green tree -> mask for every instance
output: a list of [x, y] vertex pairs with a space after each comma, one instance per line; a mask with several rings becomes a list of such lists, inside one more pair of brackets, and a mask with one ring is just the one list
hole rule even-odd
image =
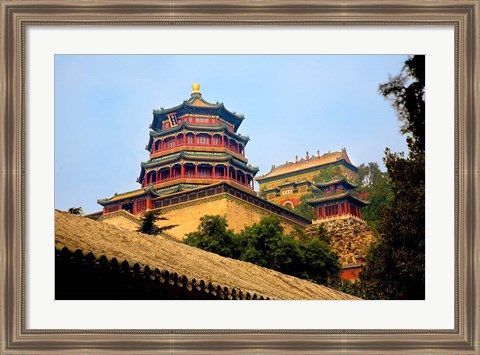
[[282, 234], [278, 236], [278, 239], [276, 240], [271, 252], [271, 263], [266, 267], [268, 267], [289, 275], [302, 277], [304, 273], [304, 266], [303, 251], [300, 247], [300, 243], [295, 240], [290, 236]]
[[362, 163], [358, 168], [358, 179], [360, 183], [360, 187], [364, 187], [365, 188], [374, 186], [377, 181], [384, 175], [379, 166], [377, 162], [370, 162], [366, 165]]
[[378, 223], [379, 241], [371, 247], [366, 257], [367, 265], [360, 275], [362, 286], [367, 296], [374, 299], [425, 299], [425, 163], [424, 150], [425, 146], [424, 109], [424, 56], [413, 56], [407, 60], [401, 74], [393, 78], [387, 83], [380, 86], [380, 93], [390, 100], [399, 118], [403, 123], [402, 132], [407, 135], [409, 154], [406, 159], [402, 153], [393, 153], [387, 148], [384, 160], [391, 183], [393, 197], [389, 204], [380, 212]]
[[155, 222], [163, 220], [169, 220], [165, 217], [161, 215], [161, 210], [157, 209], [158, 210], [153, 210], [145, 212], [141, 218], [141, 224], [137, 231], [144, 234], [153, 235], [157, 235], [162, 233], [167, 230], [172, 229], [178, 225], [168, 225], [159, 227]]
[[341, 267], [339, 260], [339, 255], [330, 246], [331, 240], [331, 236], [322, 224], [320, 224], [313, 234], [311, 238], [306, 240], [301, 246], [306, 273], [305, 277], [317, 283], [322, 284], [334, 285], [338, 283]]
[[399, 74], [393, 77], [385, 84], [380, 85], [379, 89], [380, 93], [390, 101], [397, 114], [398, 117], [403, 124], [401, 128], [401, 132], [407, 135], [407, 142], [411, 152], [424, 152], [425, 148], [425, 103], [424, 99], [425, 91], [425, 55], [415, 55], [407, 59], [404, 66]]
[[81, 216], [82, 214], [83, 216], [83, 211], [82, 207], [73, 207], [68, 209], [68, 213]]
[[236, 237], [232, 230], [227, 229], [228, 226], [226, 218], [227, 217], [215, 215], [208, 215], [201, 217], [200, 224], [195, 232], [188, 233], [184, 241], [186, 244], [224, 256], [234, 258], [238, 258], [239, 255]]
[[286, 235], [279, 219], [273, 216], [263, 218], [260, 222], [247, 227], [238, 234], [228, 229], [226, 218], [219, 216], [203, 216], [197, 231], [188, 234], [185, 243], [224, 256], [240, 259], [287, 274], [308, 279], [318, 283], [333, 283], [338, 276], [340, 268], [337, 254], [329, 248], [329, 236], [325, 229], [321, 229], [312, 237], [307, 236], [303, 231], [296, 230], [290, 235]]
[[379, 211], [390, 202], [393, 197], [390, 178], [386, 172], [382, 172], [376, 162], [371, 162], [367, 164], [361, 164], [359, 167], [358, 175], [360, 183], [360, 187], [357, 189], [358, 193], [365, 193], [370, 204], [363, 208], [362, 209], [362, 216], [368, 223], [372, 227], [375, 232], [377, 232], [377, 222], [379, 218]]
[[264, 267], [270, 267], [274, 264], [272, 251], [276, 249], [278, 240], [281, 239], [284, 230], [278, 218], [273, 216], [269, 216], [262, 219], [260, 222], [247, 227], [240, 233], [240, 239], [242, 247], [242, 251], [240, 255], [240, 259], [246, 261], [251, 262]]

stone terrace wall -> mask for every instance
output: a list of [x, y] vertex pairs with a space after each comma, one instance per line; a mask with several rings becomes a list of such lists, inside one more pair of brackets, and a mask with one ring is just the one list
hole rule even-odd
[[[195, 231], [200, 223], [200, 217], [207, 215], [218, 215], [227, 217], [228, 227], [238, 233], [247, 226], [257, 223], [264, 217], [271, 215], [278, 216], [287, 233], [291, 232], [294, 228], [303, 229], [303, 226], [282, 216], [273, 213], [265, 209], [226, 193], [225, 193], [161, 208], [162, 216], [168, 220], [156, 222], [158, 226], [171, 225], [178, 225], [167, 231], [167, 234], [178, 240], [184, 239], [185, 234]], [[102, 216], [99, 220], [114, 225], [134, 231], [138, 228], [140, 222], [138, 218], [125, 211], [119, 211]]]
[[[182, 203], [172, 206], [161, 208], [164, 217], [169, 219], [166, 221], [162, 221], [159, 225], [177, 224], [178, 226], [172, 229], [168, 230], [169, 234], [180, 240], [184, 238], [185, 234], [195, 231], [200, 223], [200, 217], [207, 215], [215, 215], [226, 216], [229, 229], [234, 229], [234, 232], [239, 232], [247, 226], [251, 225], [258, 222], [264, 217], [276, 214], [235, 197], [228, 194], [222, 194], [195, 200], [190, 202]], [[304, 227], [277, 214], [284, 227], [286, 232], [290, 232], [294, 228], [304, 229]]]
[[367, 223], [361, 219], [350, 216], [346, 216], [327, 220], [323, 222], [313, 224], [307, 227], [307, 231], [311, 233], [321, 224], [323, 224], [332, 237], [331, 243], [331, 247], [339, 253], [341, 265], [345, 265], [355, 263], [355, 256], [360, 255], [365, 256], [367, 249], [375, 240], [374, 235]]

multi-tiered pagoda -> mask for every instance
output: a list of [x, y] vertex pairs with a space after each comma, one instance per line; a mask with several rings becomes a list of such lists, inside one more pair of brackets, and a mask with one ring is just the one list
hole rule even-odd
[[321, 190], [321, 193], [306, 202], [312, 206], [315, 207], [317, 220], [326, 219], [339, 216], [353, 216], [361, 219], [361, 208], [369, 204], [353, 192], [353, 191], [357, 186], [343, 177], [339, 178], [335, 178], [325, 182], [315, 184], [316, 187]]
[[249, 137], [236, 133], [244, 117], [226, 109], [222, 103], [211, 104], [203, 99], [198, 84], [193, 84], [190, 99], [175, 107], [167, 109], [154, 110], [149, 139], [146, 147], [150, 155], [148, 161], [141, 163], [141, 172], [137, 180], [141, 185], [141, 189], [121, 194], [117, 194], [111, 198], [97, 201], [104, 207], [103, 214], [124, 209], [133, 214], [138, 214], [155, 207], [152, 201], [166, 195], [213, 184], [223, 181], [228, 181], [238, 188], [254, 192], [254, 177], [259, 168], [249, 165], [244, 153]]

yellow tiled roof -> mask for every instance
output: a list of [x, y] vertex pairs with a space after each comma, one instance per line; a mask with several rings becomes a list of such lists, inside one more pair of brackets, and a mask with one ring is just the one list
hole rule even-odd
[[231, 289], [239, 290], [280, 300], [298, 300], [302, 299], [323, 300], [345, 300], [358, 298], [333, 289], [246, 262], [220, 256], [182, 243], [158, 236], [154, 238], [135, 232], [115, 227], [103, 222], [97, 221], [63, 212], [55, 211], [55, 244], [58, 251], [66, 247], [72, 252], [79, 250], [83, 251], [84, 255], [90, 252], [99, 257], [103, 255], [109, 260], [116, 258], [120, 264], [124, 259], [131, 265], [138, 263], [142, 269], [147, 266], [151, 269], [167, 270], [173, 274], [185, 275], [188, 280], [203, 280], [206, 284], [210, 283]]
[[120, 194], [117, 194], [115, 195], [111, 198], [105, 200], [109, 201], [109, 202], [136, 196], [143, 194], [145, 192], [144, 189], [138, 189], [140, 190], [136, 190]]
[[310, 168], [317, 167], [338, 161], [339, 160], [344, 159], [351, 164], [350, 160], [345, 150], [339, 152], [327, 153], [320, 156], [316, 156], [312, 157], [307, 160], [301, 160], [297, 162], [289, 162], [285, 164], [275, 167], [273, 167], [271, 171], [264, 175], [257, 178], [257, 180], [261, 180], [265, 178], [269, 178], [278, 176], [289, 173], [305, 170]]

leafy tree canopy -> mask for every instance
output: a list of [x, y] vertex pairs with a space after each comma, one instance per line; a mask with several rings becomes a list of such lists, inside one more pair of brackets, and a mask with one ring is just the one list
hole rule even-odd
[[379, 241], [371, 247], [366, 257], [367, 265], [360, 275], [362, 287], [367, 297], [375, 299], [425, 299], [425, 159], [424, 155], [425, 143], [425, 106], [424, 101], [425, 87], [425, 56], [413, 56], [408, 59], [399, 75], [391, 78], [388, 83], [380, 85], [380, 93], [390, 100], [399, 118], [403, 122], [402, 131], [406, 135], [410, 154], [406, 159], [402, 153], [392, 153], [387, 147], [384, 160], [391, 186], [392, 198], [386, 207], [380, 211], [378, 223]]
[[339, 275], [340, 267], [337, 254], [331, 250], [328, 243], [330, 238], [326, 230], [321, 229], [312, 237], [306, 235], [303, 231], [296, 230], [290, 235], [285, 234], [279, 219], [272, 216], [263, 218], [260, 222], [247, 227], [238, 234], [228, 229], [225, 217], [217, 216], [206, 216], [202, 218], [197, 231], [189, 234], [185, 240], [187, 244], [225, 256], [246, 261], [291, 275], [308, 279], [315, 282], [324, 284], [336, 282]]
[[208, 215], [201, 217], [200, 224], [195, 232], [188, 233], [184, 242], [189, 245], [196, 247], [224, 256], [233, 258], [238, 257], [238, 252], [237, 239], [232, 230], [227, 229], [228, 226], [226, 218], [227, 217], [215, 215]]
[[362, 208], [362, 216], [373, 229], [377, 233], [377, 222], [379, 217], [379, 213], [383, 206], [387, 205], [393, 197], [390, 179], [387, 172], [382, 172], [376, 162], [371, 162], [367, 164], [362, 164], [359, 166], [358, 177], [359, 175], [360, 186], [357, 190], [358, 193], [365, 193], [369, 203], [366, 207]]

